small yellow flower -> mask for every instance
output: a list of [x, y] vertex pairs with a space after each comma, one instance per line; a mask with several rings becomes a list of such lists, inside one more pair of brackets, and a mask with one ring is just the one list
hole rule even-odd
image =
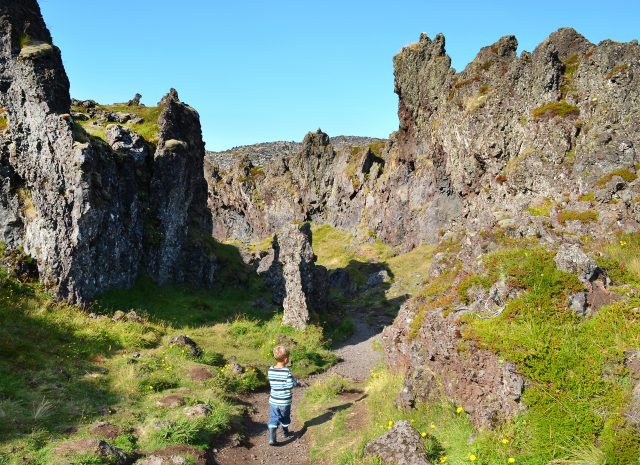
[[511, 457], [508, 458], [508, 463], [511, 464], [515, 463], [516, 462], [515, 458]]
[[431, 429], [435, 429], [436, 427], [437, 426], [433, 423], [431, 423], [430, 426]]
[[506, 445], [507, 444], [509, 443], [509, 439], [505, 438], [504, 437], [501, 441], [501, 443]]
[[410, 423], [415, 423], [415, 421], [416, 420], [412, 419], [411, 418]]
[[620, 242], [619, 242], [621, 246], [625, 246], [627, 244], [626, 241], [621, 240]]
[[448, 457], [447, 456], [443, 456], [439, 458], [440, 462], [441, 463], [445, 463], [447, 461]]
[[428, 435], [427, 434], [426, 432], [422, 432], [421, 434], [422, 438], [424, 438]]
[[476, 455], [472, 454], [469, 455], [469, 460], [473, 462], [474, 461], [477, 459]]
[[459, 414], [464, 412], [464, 411], [463, 407], [459, 407], [455, 410], [457, 411], [455, 412]]

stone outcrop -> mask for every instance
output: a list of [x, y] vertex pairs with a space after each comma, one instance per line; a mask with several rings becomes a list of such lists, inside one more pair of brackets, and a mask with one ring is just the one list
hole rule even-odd
[[[21, 2], [4, 2], [0, 7], [0, 105], [6, 127], [0, 131], [0, 239], [11, 249], [21, 248], [36, 259], [41, 280], [59, 297], [72, 301], [85, 302], [107, 288], [132, 286], [143, 266], [156, 282], [185, 281], [200, 285], [209, 285], [213, 278], [213, 259], [202, 236], [208, 236], [211, 226], [206, 204], [206, 184], [202, 174], [204, 152], [197, 112], [179, 101], [173, 90], [163, 99], [158, 123], [160, 135], [156, 150], [138, 136], [121, 127], [110, 127], [106, 134], [111, 146], [85, 133], [70, 117], [69, 83], [61, 61], [60, 51], [53, 44], [35, 0]], [[26, 50], [33, 46], [40, 51]]]
[[284, 310], [283, 323], [298, 328], [306, 327], [312, 313], [323, 310], [327, 303], [326, 299], [327, 289], [327, 273], [325, 268], [315, 265], [316, 257], [313, 252], [311, 244], [312, 234], [309, 225], [305, 223], [300, 227], [292, 223], [279, 229], [273, 240], [272, 249], [263, 256], [258, 264], [257, 271], [265, 280], [272, 291], [274, 303], [282, 306]]
[[420, 434], [406, 419], [398, 422], [387, 432], [378, 438], [368, 443], [365, 448], [365, 454], [369, 456], [378, 456], [385, 464], [394, 465], [431, 465], [426, 456], [426, 451]]
[[393, 325], [385, 328], [383, 334], [386, 362], [391, 366], [405, 369], [405, 381], [403, 390], [398, 401], [403, 408], [413, 408], [418, 401], [436, 401], [445, 397], [464, 409], [470, 416], [475, 425], [485, 427], [493, 427], [501, 420], [512, 416], [521, 409], [520, 400], [525, 382], [513, 363], [502, 360], [494, 353], [478, 348], [476, 342], [464, 340], [461, 334], [463, 330], [458, 321], [460, 315], [457, 311], [446, 315], [440, 310], [429, 311], [424, 317], [424, 322], [415, 330], [413, 324], [419, 311], [419, 302], [412, 300], [403, 305]]

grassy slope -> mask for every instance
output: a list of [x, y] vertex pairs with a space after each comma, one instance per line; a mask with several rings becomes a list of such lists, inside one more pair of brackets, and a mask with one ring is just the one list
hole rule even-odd
[[372, 237], [370, 242], [359, 243], [352, 234], [343, 230], [326, 225], [313, 225], [312, 230], [314, 251], [318, 258], [317, 263], [326, 267], [330, 270], [342, 268], [347, 270], [353, 282], [362, 287], [371, 273], [384, 268], [389, 273], [391, 280], [384, 293], [383, 302], [376, 302], [380, 296], [372, 295], [369, 304], [374, 305], [380, 303], [387, 305], [395, 299], [401, 299], [416, 292], [425, 280], [435, 248], [435, 246], [425, 245], [420, 246], [407, 253], [399, 254], [391, 247]]
[[[146, 140], [151, 143], [156, 144], [159, 136], [157, 121], [161, 111], [161, 106], [128, 106], [124, 104], [115, 104], [113, 105], [98, 105], [95, 109], [110, 112], [132, 113], [144, 119], [144, 122], [140, 124], [124, 123], [122, 125], [127, 127], [141, 135]], [[105, 140], [104, 130], [108, 124], [116, 124], [114, 123], [105, 123], [104, 125], [94, 126], [96, 119], [91, 119], [77, 122], [91, 135], [99, 138]], [[83, 113], [87, 110], [82, 107], [72, 107], [73, 112]]]
[[[623, 351], [640, 348], [640, 299], [638, 295], [640, 271], [637, 265], [640, 248], [640, 235], [626, 235], [614, 244], [592, 244], [593, 252], [606, 251], [609, 258], [602, 258], [601, 263], [617, 285], [616, 290], [627, 295], [625, 299], [601, 310], [592, 318], [580, 319], [566, 309], [566, 296], [579, 286], [576, 278], [555, 268], [552, 254], [532, 244], [504, 244], [503, 248], [484, 257], [485, 274], [468, 277], [456, 290], [461, 293], [468, 283], [489, 285], [499, 278], [505, 278], [523, 291], [518, 298], [510, 302], [502, 315], [488, 320], [467, 316], [463, 337], [476, 339], [483, 346], [518, 364], [518, 368], [530, 381], [523, 400], [528, 409], [516, 418], [499, 426], [495, 431], [475, 431], [464, 412], [456, 413], [456, 406], [445, 402], [419, 406], [415, 411], [399, 411], [393, 403], [401, 388], [401, 373], [375, 372], [365, 387], [368, 397], [357, 407], [352, 405], [338, 411], [327, 423], [320, 433], [312, 435], [312, 459], [316, 462], [350, 465], [376, 463], [363, 457], [364, 444], [387, 429], [390, 421], [408, 419], [424, 434], [426, 447], [434, 463], [470, 464], [472, 454], [476, 464], [507, 464], [510, 457], [518, 464], [598, 465], [602, 464], [637, 465], [640, 461], [640, 436], [625, 424], [622, 413], [630, 398], [632, 383], [623, 362]], [[339, 394], [345, 383], [330, 380], [309, 390], [300, 408], [302, 419], [310, 420], [328, 408], [343, 404]], [[441, 304], [453, 305], [450, 295], [459, 298], [447, 283], [430, 283], [434, 296]]]
[[[293, 347], [294, 373], [301, 376], [323, 369], [336, 360], [325, 348], [321, 330], [316, 327], [295, 331], [280, 324], [281, 318], [270, 306], [255, 306], [255, 301], [267, 297], [261, 288], [222, 288], [209, 291], [196, 291], [174, 286], [159, 288], [143, 278], [131, 291], [114, 291], [104, 296], [92, 311], [110, 316], [114, 310], [134, 309], [145, 318], [140, 322], [113, 321], [107, 317], [91, 318], [77, 307], [56, 303], [36, 284], [22, 284], [2, 273], [0, 277], [0, 436], [0, 464], [53, 464], [71, 460], [53, 450], [61, 440], [96, 436], [88, 430], [97, 420], [106, 420], [120, 427], [124, 433], [111, 443], [128, 450], [153, 450], [178, 443], [204, 448], [217, 433], [229, 429], [241, 412], [233, 396], [265, 385], [264, 375], [273, 345], [282, 342]], [[208, 403], [214, 412], [204, 419], [189, 419], [182, 414], [182, 407], [172, 409], [156, 406], [157, 399], [176, 392], [186, 397], [187, 404]], [[205, 351], [198, 359], [177, 347], [169, 347], [168, 340], [177, 334], [189, 334]], [[206, 381], [192, 381], [187, 372], [193, 367], [206, 367], [214, 376]], [[243, 375], [234, 375], [228, 364], [234, 356], [247, 369]], [[85, 463], [100, 463], [91, 458], [83, 457]], [[139, 358], [132, 358], [134, 351], [141, 354]]]

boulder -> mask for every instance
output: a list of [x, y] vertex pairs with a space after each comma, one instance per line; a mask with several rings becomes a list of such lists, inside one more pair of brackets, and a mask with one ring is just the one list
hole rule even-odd
[[196, 342], [187, 335], [179, 335], [171, 338], [169, 342], [169, 346], [177, 346], [182, 347], [189, 351], [190, 354], [195, 357], [202, 355], [202, 350], [198, 346]]
[[183, 410], [185, 415], [189, 417], [201, 417], [209, 415], [212, 411], [211, 407], [205, 404], [198, 404], [188, 407]]
[[585, 283], [592, 282], [604, 273], [597, 265], [594, 259], [590, 258], [577, 244], [563, 244], [559, 247], [554, 259], [558, 269], [575, 274]]
[[156, 405], [163, 407], [173, 408], [185, 405], [185, 398], [179, 395], [173, 394], [160, 398], [157, 402], [156, 400]]
[[134, 97], [130, 100], [127, 103], [128, 106], [139, 106], [142, 96], [140, 93], [136, 93]]
[[107, 125], [105, 132], [105, 137], [107, 141], [114, 150], [129, 156], [133, 157], [137, 164], [141, 164], [145, 162], [150, 152], [147, 142], [138, 134], [125, 127], [118, 124]]
[[365, 454], [371, 456], [378, 456], [385, 464], [392, 465], [431, 465], [426, 456], [426, 452], [421, 435], [408, 421], [403, 420], [397, 422], [390, 430], [378, 438], [368, 443], [365, 447]]
[[389, 274], [386, 270], [380, 270], [369, 275], [366, 281], [365, 286], [367, 288], [371, 288], [376, 287], [382, 284], [387, 283], [391, 280]]

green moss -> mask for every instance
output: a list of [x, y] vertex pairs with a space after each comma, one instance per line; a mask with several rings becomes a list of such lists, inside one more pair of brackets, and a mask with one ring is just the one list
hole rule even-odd
[[8, 121], [7, 117], [5, 108], [0, 108], [0, 131], [4, 131], [8, 126]]
[[597, 211], [590, 210], [584, 211], [564, 210], [559, 213], [557, 218], [560, 223], [564, 225], [569, 221], [578, 221], [584, 223], [589, 223], [597, 221], [599, 215]]
[[609, 173], [600, 178], [596, 183], [596, 186], [600, 187], [604, 187], [614, 176], [619, 176], [623, 178], [627, 182], [631, 182], [637, 179], [637, 174], [631, 171], [627, 168], [622, 168]]
[[538, 216], [549, 217], [552, 209], [556, 204], [549, 198], [545, 198], [544, 200], [539, 202], [533, 203], [526, 210], [533, 216]]
[[558, 102], [551, 102], [537, 108], [532, 111], [532, 116], [536, 119], [550, 119], [556, 117], [562, 117], [562, 118], [579, 115], [579, 108], [564, 101]]
[[584, 194], [580, 196], [578, 200], [580, 201], [587, 202], [591, 202], [595, 200], [595, 194], [593, 191]]

